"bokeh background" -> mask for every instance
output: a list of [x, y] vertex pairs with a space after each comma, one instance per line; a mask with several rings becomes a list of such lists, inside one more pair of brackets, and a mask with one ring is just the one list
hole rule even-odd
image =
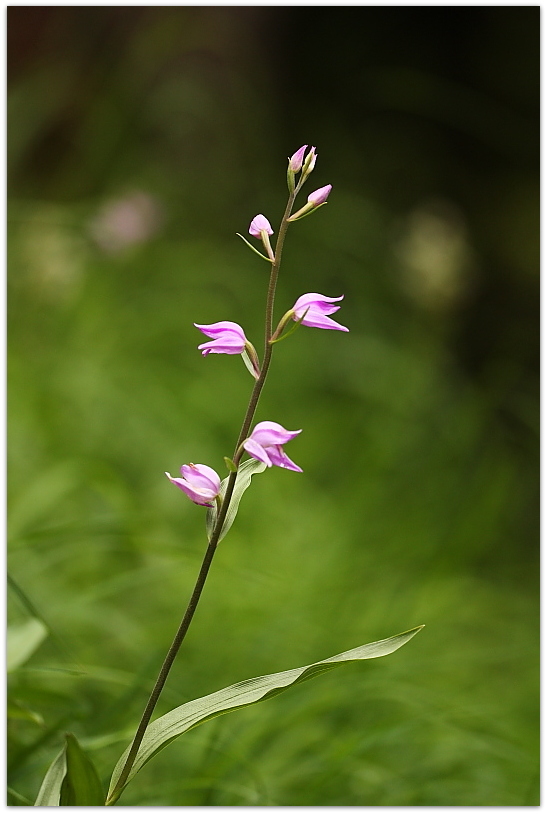
[[309, 190], [332, 183], [329, 206], [290, 229], [278, 293], [279, 316], [305, 291], [346, 296], [338, 316], [350, 334], [303, 329], [278, 347], [257, 417], [305, 430], [288, 452], [304, 469], [303, 476], [277, 469], [255, 478], [230, 534], [221, 545], [199, 610], [159, 706], [160, 712], [244, 678], [295, 667], [424, 623], [426, 630], [396, 655], [331, 673], [266, 703], [214, 720], [175, 742], [142, 771], [120, 801], [125, 805], [507, 806], [538, 805], [538, 387], [538, 7], [8, 7], [9, 511], [9, 620], [24, 640], [31, 616], [42, 620], [49, 634], [21, 657], [10, 679], [10, 805], [29, 804], [67, 729], [75, 733], [95, 760], [104, 783], [132, 733], [192, 586], [204, 548], [204, 513], [169, 484], [163, 474], [192, 459], [223, 471], [223, 455], [230, 455], [252, 383], [238, 357], [200, 357], [195, 322], [237, 321], [260, 346], [267, 267], [235, 237], [259, 211], [276, 224], [284, 208], [286, 157], [304, 143], [316, 145], [319, 158]]

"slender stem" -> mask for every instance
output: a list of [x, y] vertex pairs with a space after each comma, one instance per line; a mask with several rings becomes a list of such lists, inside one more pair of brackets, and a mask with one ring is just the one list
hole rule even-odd
[[[105, 805], [112, 805], [119, 799], [135, 761], [147, 728], [170, 671], [193, 618], [207, 578], [234, 490], [237, 472], [230, 472], [226, 492], [191, 596], [183, 618], [165, 658], [153, 689], [146, 705], [122, 770], [115, 786]], [[237, 467], [243, 453], [241, 445], [248, 435], [265, 382], [271, 361], [273, 346], [270, 342], [273, 332], [273, 315], [276, 287], [285, 237], [289, 225], [287, 220], [290, 215], [299, 186], [290, 194], [279, 230], [275, 250], [275, 257], [272, 263], [266, 305], [265, 340], [264, 356], [259, 377], [254, 385], [236, 445], [233, 460]]]

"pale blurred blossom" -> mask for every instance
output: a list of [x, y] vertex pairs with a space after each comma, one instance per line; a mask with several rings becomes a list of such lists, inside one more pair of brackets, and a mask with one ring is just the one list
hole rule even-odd
[[99, 247], [107, 253], [112, 254], [118, 253], [129, 247], [143, 243], [150, 239], [157, 233], [163, 222], [163, 213], [159, 202], [151, 195], [142, 191], [136, 191], [125, 196], [107, 201], [92, 220], [89, 225], [90, 234]]
[[430, 310], [444, 310], [458, 305], [469, 292], [476, 267], [476, 257], [470, 242], [463, 214], [455, 205], [448, 201], [439, 199], [429, 201], [413, 210], [407, 217], [403, 225], [400, 237], [395, 246], [395, 252], [400, 263], [401, 281], [408, 294], [422, 306]]

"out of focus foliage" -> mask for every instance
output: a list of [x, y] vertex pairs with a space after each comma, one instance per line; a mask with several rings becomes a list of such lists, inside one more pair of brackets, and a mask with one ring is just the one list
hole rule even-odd
[[235, 237], [259, 211], [275, 223], [284, 207], [286, 157], [304, 143], [316, 145], [320, 157], [309, 189], [333, 183], [328, 206], [290, 229], [278, 297], [280, 315], [305, 291], [346, 296], [340, 316], [350, 334], [303, 329], [278, 347], [258, 417], [305, 430], [290, 450], [305, 474], [273, 470], [255, 478], [232, 530], [222, 543], [196, 618], [157, 712], [250, 676], [285, 670], [425, 622], [423, 634], [394, 656], [323, 677], [273, 701], [209, 723], [165, 750], [125, 793], [123, 805], [537, 806], [538, 270], [538, 7], [16, 7], [8, 8], [8, 143], [10, 619], [19, 633], [34, 618], [48, 634], [29, 643], [10, 679], [10, 804], [33, 802], [47, 766], [71, 730], [96, 761], [104, 783], [130, 737], [189, 595], [205, 544], [204, 511], [187, 501], [162, 475], [191, 460], [223, 469], [223, 456], [231, 454], [252, 381], [238, 357], [200, 357], [195, 322], [240, 321], [253, 341], [261, 341], [267, 267]]

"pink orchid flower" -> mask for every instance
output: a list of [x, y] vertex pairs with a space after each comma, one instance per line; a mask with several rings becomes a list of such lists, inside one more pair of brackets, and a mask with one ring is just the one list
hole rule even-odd
[[212, 338], [213, 341], [204, 343], [198, 346], [198, 349], [202, 351], [203, 356], [213, 353], [241, 354], [247, 342], [247, 339], [241, 326], [236, 323], [228, 321], [222, 321], [208, 325], [194, 324], [199, 330], [207, 336]]
[[316, 293], [310, 293], [300, 296], [293, 307], [293, 314], [292, 318], [296, 321], [301, 320], [301, 324], [305, 326], [337, 330], [348, 332], [348, 328], [338, 323], [334, 320], [330, 319], [328, 315], [334, 313], [339, 310], [340, 306], [334, 305], [332, 303], [342, 300], [344, 296], [332, 298]]
[[289, 431], [276, 422], [264, 421], [257, 424], [249, 437], [242, 445], [250, 456], [264, 463], [269, 467], [273, 465], [299, 472], [303, 470], [293, 462], [282, 449], [282, 445], [296, 437], [302, 430]]
[[221, 483], [220, 478], [214, 469], [202, 464], [190, 464], [181, 466], [181, 472], [182, 478], [173, 478], [167, 471], [165, 473], [169, 480], [186, 494], [196, 505], [212, 506], [219, 493]]

